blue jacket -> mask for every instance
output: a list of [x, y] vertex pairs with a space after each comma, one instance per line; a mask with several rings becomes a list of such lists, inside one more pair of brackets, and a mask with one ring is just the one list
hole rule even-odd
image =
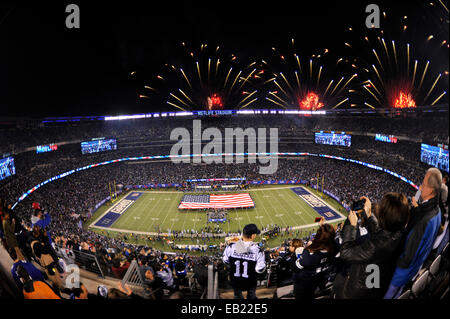
[[16, 272], [17, 268], [19, 265], [25, 268], [29, 275], [32, 279], [34, 281], [45, 281], [43, 275], [31, 262], [25, 261], [19, 261], [15, 263], [14, 263], [11, 269], [11, 274], [19, 289], [22, 290], [23, 286], [22, 282], [21, 282], [17, 273]]
[[431, 251], [439, 229], [441, 225], [441, 214], [438, 205], [437, 198], [435, 197], [413, 209], [411, 222], [406, 231], [407, 236], [403, 251], [400, 256], [397, 263], [397, 267], [390, 284], [396, 287], [401, 287], [408, 283], [418, 272], [429, 255]]
[[[40, 227], [42, 229], [44, 229], [51, 224], [51, 219], [50, 215], [46, 213], [47, 214], [44, 214], [45, 219], [40, 219], [34, 223], [32, 225], [33, 228], [36, 225]], [[49, 243], [52, 244], [51, 234], [49, 230], [47, 228], [47, 234], [49, 239]], [[32, 221], [33, 223], [33, 218]]]

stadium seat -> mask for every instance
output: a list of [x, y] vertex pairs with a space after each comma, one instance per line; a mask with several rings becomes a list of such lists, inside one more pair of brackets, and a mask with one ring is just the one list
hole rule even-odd
[[406, 291], [400, 295], [397, 299], [410, 299], [411, 294], [411, 290], [408, 290]]
[[449, 259], [449, 244], [448, 241], [442, 252], [442, 256], [447, 259]]
[[411, 291], [412, 295], [416, 298], [418, 298], [421, 296], [425, 289], [428, 282], [429, 275], [429, 271], [427, 270], [417, 279], [415, 281], [412, 286]]
[[277, 287], [276, 294], [278, 299], [293, 299], [293, 285], [288, 285], [290, 286], [286, 286], [278, 288]]
[[447, 287], [445, 291], [442, 295], [440, 299], [443, 300], [443, 299], [447, 298], [448, 292], [449, 292], [449, 288]]
[[438, 273], [440, 268], [441, 258], [442, 258], [440, 254], [439, 256], [436, 257], [432, 263], [429, 269], [430, 277], [429, 279], [430, 281], [436, 277]]

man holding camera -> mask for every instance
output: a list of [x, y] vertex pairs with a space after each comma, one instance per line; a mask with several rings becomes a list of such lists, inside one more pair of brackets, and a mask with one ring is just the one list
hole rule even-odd
[[249, 224], [244, 227], [242, 237], [240, 240], [227, 246], [223, 255], [223, 260], [225, 264], [229, 265], [230, 270], [231, 284], [234, 290], [234, 295], [235, 299], [243, 299], [242, 291], [247, 291], [247, 299], [256, 299], [256, 287], [258, 274], [262, 274], [266, 268], [265, 256], [264, 251], [253, 242], [257, 234], [260, 234], [260, 231], [255, 224]]
[[442, 173], [436, 168], [430, 168], [427, 171], [423, 181], [416, 195], [412, 200], [411, 218], [405, 232], [406, 238], [404, 239], [405, 243], [403, 251], [397, 263], [397, 266], [388, 291], [385, 296], [385, 299], [397, 298], [401, 293], [404, 286], [414, 278], [430, 253], [441, 225], [441, 212], [439, 207], [439, 203], [442, 184]]

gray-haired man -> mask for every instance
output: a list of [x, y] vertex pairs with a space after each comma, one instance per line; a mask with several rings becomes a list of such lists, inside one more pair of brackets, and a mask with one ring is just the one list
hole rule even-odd
[[385, 296], [385, 299], [397, 298], [401, 293], [404, 286], [414, 278], [430, 253], [441, 225], [441, 212], [439, 207], [439, 203], [442, 181], [442, 173], [436, 168], [429, 168], [426, 173], [423, 181], [419, 188], [419, 199], [413, 198], [412, 203], [411, 218], [405, 232], [405, 243], [403, 251], [398, 260], [396, 269], [389, 288]]

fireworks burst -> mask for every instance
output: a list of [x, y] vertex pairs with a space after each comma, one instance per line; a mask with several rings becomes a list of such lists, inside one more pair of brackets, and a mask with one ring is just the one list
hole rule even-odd
[[183, 41], [182, 46], [183, 56], [179, 65], [166, 64], [163, 74], [153, 78], [154, 85], [149, 84], [144, 86], [146, 93], [139, 96], [143, 98], [150, 98], [149, 93], [165, 96], [167, 104], [184, 111], [198, 109], [212, 110], [217, 109], [241, 109], [252, 105], [257, 99], [256, 95], [257, 91], [252, 83], [256, 79], [260, 78], [256, 62], [243, 66], [236, 55], [224, 53], [219, 46], [213, 47], [203, 44], [197, 50], [190, 48]]
[[[328, 54], [329, 50], [325, 49], [318, 53], [306, 58], [302, 58], [295, 52], [295, 40], [291, 39], [292, 53], [286, 55], [279, 52], [275, 47], [271, 48], [275, 57], [270, 64], [263, 60], [263, 64], [272, 71], [273, 77], [266, 81], [273, 83], [273, 90], [268, 93], [266, 100], [276, 105], [286, 108], [299, 108], [303, 110], [316, 110], [324, 108], [335, 108], [343, 105], [349, 100], [346, 96], [349, 84], [357, 77], [357, 74], [335, 78], [331, 78], [324, 66], [325, 64], [321, 62]], [[333, 62], [332, 66], [337, 66], [340, 62], [344, 62], [343, 59], [341, 61]]]
[[[407, 17], [405, 15], [401, 20], [402, 24], [400, 36], [398, 41], [387, 39], [383, 30], [370, 30], [369, 34], [362, 39], [357, 37], [354, 44], [343, 43], [358, 55], [354, 66], [355, 70], [361, 71], [362, 85], [361, 90], [355, 90], [356, 94], [363, 93], [364, 105], [371, 108], [381, 107], [406, 108], [412, 108], [424, 105], [435, 105], [448, 93], [439, 89], [441, 77], [446, 75], [445, 71], [439, 73], [432, 69], [429, 59], [425, 61], [419, 58], [411, 43], [403, 41], [407, 27], [406, 21]], [[430, 46], [430, 42], [437, 43], [432, 35], [428, 35], [424, 41], [422, 47], [426, 45]], [[443, 46], [439, 43], [439, 47]]]

